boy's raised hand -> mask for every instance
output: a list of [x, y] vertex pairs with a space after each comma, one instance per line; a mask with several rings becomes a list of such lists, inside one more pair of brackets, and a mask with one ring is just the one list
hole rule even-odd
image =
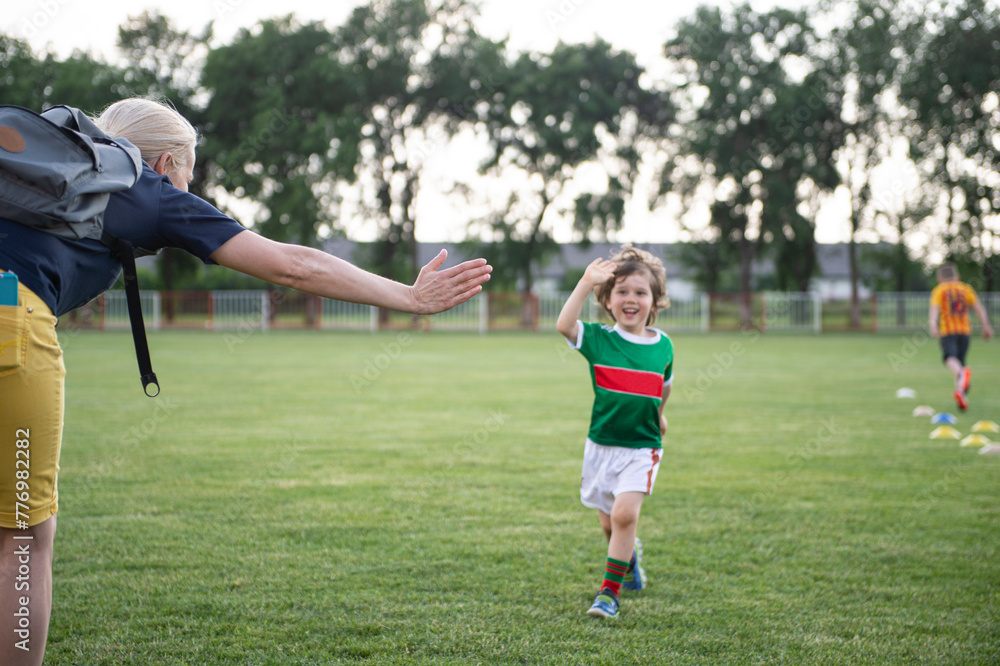
[[579, 319], [583, 305], [590, 296], [592, 291], [596, 286], [604, 283], [613, 278], [617, 265], [608, 259], [597, 258], [590, 263], [563, 307], [557, 319], [556, 330], [574, 345], [579, 333]]
[[612, 279], [617, 266], [614, 262], [603, 258], [597, 258], [588, 265], [585, 271], [583, 278], [595, 286], [603, 283], [610, 279]]

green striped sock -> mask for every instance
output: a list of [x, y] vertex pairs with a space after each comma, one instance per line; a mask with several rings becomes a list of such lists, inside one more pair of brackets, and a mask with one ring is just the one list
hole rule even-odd
[[617, 560], [608, 556], [607, 561], [606, 570], [602, 587], [609, 589], [617, 595], [620, 591], [621, 584], [628, 569], [628, 562]]

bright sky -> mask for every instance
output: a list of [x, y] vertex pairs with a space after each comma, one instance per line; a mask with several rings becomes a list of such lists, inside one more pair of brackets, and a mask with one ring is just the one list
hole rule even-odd
[[[321, 20], [332, 26], [339, 24], [360, 1], [266, 0], [106, 0], [96, 3], [91, 0], [9, 0], [0, 16], [0, 31], [27, 41], [36, 52], [52, 51], [63, 58], [77, 48], [112, 62], [117, 56], [115, 45], [118, 29], [129, 16], [136, 16], [146, 10], [167, 15], [178, 28], [197, 30], [214, 21], [216, 41], [227, 44], [239, 29], [252, 26], [262, 19], [292, 13], [302, 21]], [[481, 0], [482, 30], [494, 38], [509, 36], [513, 49], [547, 51], [559, 40], [566, 42], [590, 41], [596, 34], [618, 48], [633, 51], [644, 66], [655, 65], [661, 48], [678, 20], [694, 11], [694, 4], [656, 0]], [[649, 212], [639, 203], [630, 207], [625, 228], [615, 240], [641, 242], [669, 242], [677, 239], [676, 211]], [[436, 227], [423, 222], [417, 232], [422, 241], [454, 241], [464, 237], [468, 213], [454, 208], [425, 188], [421, 193], [427, 205], [441, 211], [434, 215]], [[820, 242], [843, 240], [843, 224], [824, 210], [820, 215]], [[752, 0], [750, 4], [761, 11], [775, 5], [797, 9], [814, 3], [809, 0]], [[702, 0], [703, 4], [731, 5], [723, 0]], [[354, 236], [360, 238], [366, 235], [360, 228]]]
[[[90, 0], [10, 0], [0, 16], [0, 30], [26, 40], [37, 50], [49, 48], [64, 56], [76, 47], [113, 58], [118, 27], [130, 16], [136, 16], [145, 10], [156, 11], [169, 17], [181, 28], [199, 29], [213, 21], [217, 38], [224, 44], [241, 28], [251, 26], [262, 19], [291, 13], [303, 20], [321, 20], [333, 25], [339, 24], [361, 0], [323, 2], [316, 0], [221, 0], [103, 0], [98, 4]], [[586, 41], [596, 34], [617, 46], [647, 57], [655, 57], [678, 19], [693, 12], [694, 4], [658, 0], [481, 0], [482, 29], [492, 36], [510, 35], [514, 47], [520, 49], [548, 49], [559, 39], [567, 42]], [[760, 10], [776, 5], [796, 8], [813, 4], [808, 0], [754, 0], [749, 3]], [[720, 0], [702, 0], [702, 4], [731, 4]]]

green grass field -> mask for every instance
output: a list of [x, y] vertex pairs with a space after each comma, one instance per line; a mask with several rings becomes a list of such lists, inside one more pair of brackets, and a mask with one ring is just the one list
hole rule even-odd
[[[649, 589], [624, 599], [621, 619], [603, 623], [585, 616], [603, 573], [606, 546], [594, 512], [579, 505], [578, 483], [591, 394], [585, 361], [554, 334], [498, 334], [156, 333], [149, 339], [163, 394], [154, 401], [143, 397], [128, 333], [68, 332], [64, 337], [68, 375], [66, 434], [63, 446], [53, 616], [46, 664], [646, 664], [997, 664], [1000, 642], [1000, 456], [985, 456], [952, 440], [930, 440], [930, 419], [910, 416], [917, 403], [955, 411], [935, 342], [923, 336], [678, 335], [675, 389], [666, 410], [670, 423], [659, 479], [640, 519]], [[1000, 420], [1000, 345], [976, 339], [971, 350], [972, 407], [958, 422], [964, 436], [978, 419]], [[917, 390], [917, 401], [894, 397], [903, 385]]]

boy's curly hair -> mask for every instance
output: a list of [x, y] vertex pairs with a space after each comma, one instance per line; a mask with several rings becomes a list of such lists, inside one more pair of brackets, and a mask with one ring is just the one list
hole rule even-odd
[[595, 295], [599, 303], [613, 322], [614, 318], [607, 306], [612, 292], [615, 286], [620, 280], [638, 272], [644, 272], [649, 280], [653, 301], [653, 305], [647, 320], [646, 326], [654, 324], [660, 310], [668, 308], [670, 304], [666, 289], [666, 272], [661, 260], [650, 252], [635, 247], [630, 244], [623, 244], [618, 252], [610, 258], [617, 265], [613, 280], [609, 280], [595, 287]]

